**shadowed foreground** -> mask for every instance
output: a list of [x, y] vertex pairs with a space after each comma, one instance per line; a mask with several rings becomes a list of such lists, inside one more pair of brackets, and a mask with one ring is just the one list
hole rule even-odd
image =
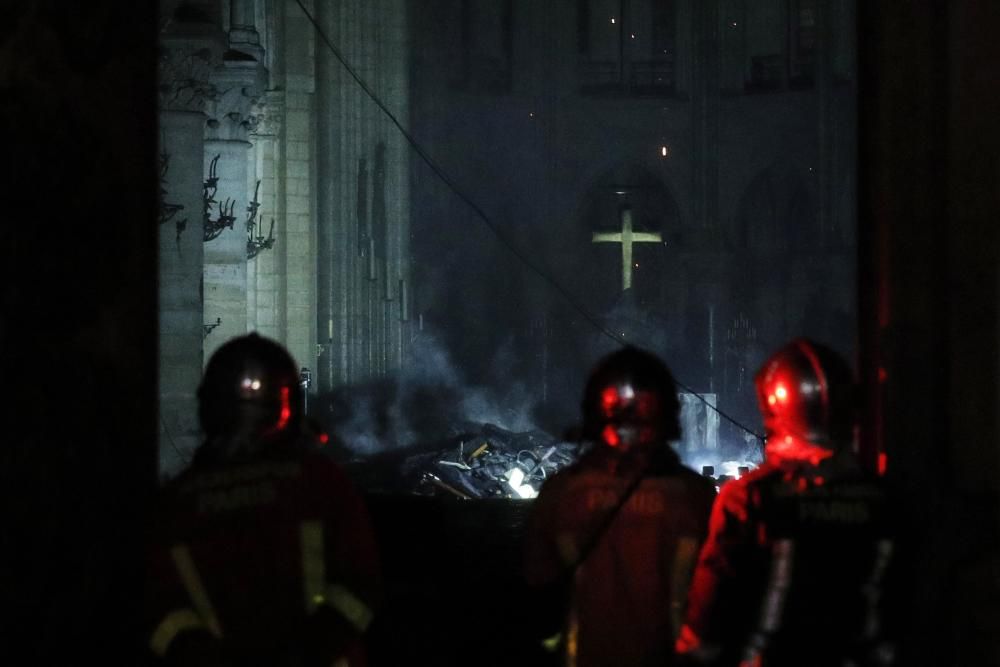
[[519, 624], [525, 617], [526, 598], [521, 580], [521, 536], [531, 501], [487, 500], [466, 501], [452, 498], [372, 494], [367, 497], [382, 558], [386, 593], [385, 603], [371, 630], [371, 662], [373, 666], [412, 664], [458, 665], [509, 665], [514, 658], [535, 665], [542, 659], [534, 650]]

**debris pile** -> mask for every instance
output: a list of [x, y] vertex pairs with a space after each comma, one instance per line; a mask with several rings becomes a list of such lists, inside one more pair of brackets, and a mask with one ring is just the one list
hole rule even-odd
[[542, 431], [514, 433], [490, 424], [482, 424], [435, 445], [408, 448], [402, 451], [348, 463], [357, 481], [368, 490], [425, 495], [444, 495], [467, 499], [528, 499], [536, 496], [546, 478], [577, 459], [578, 445], [561, 441]]

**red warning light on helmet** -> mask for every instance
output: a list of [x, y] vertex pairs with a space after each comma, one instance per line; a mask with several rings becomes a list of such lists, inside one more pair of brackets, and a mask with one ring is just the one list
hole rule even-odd
[[601, 397], [601, 404], [602, 410], [605, 415], [612, 415], [619, 404], [620, 398], [617, 387], [609, 386], [602, 390]]
[[602, 438], [607, 445], [611, 447], [618, 447], [621, 443], [620, 437], [617, 431], [613, 425], [609, 424], [604, 427], [602, 434]]
[[280, 392], [281, 394], [281, 404], [279, 416], [279, 420], [277, 424], [277, 429], [280, 430], [285, 428], [290, 420], [291, 416], [290, 393], [290, 389], [287, 387], [282, 387]]
[[768, 392], [766, 399], [768, 406], [774, 407], [779, 403], [785, 404], [788, 399], [788, 390], [784, 384], [780, 383], [773, 387], [773, 391]]

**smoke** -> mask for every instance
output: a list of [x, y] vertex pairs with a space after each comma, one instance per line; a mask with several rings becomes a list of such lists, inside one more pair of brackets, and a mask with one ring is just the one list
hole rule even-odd
[[523, 432], [537, 429], [532, 420], [533, 402], [527, 387], [522, 382], [515, 382], [503, 396], [498, 396], [494, 391], [483, 388], [468, 389], [462, 403], [462, 411], [466, 422], [493, 424], [511, 432]]
[[[412, 447], [437, 446], [456, 436], [478, 431], [487, 423], [514, 433], [544, 430], [565, 435], [566, 424], [539, 426], [553, 411], [551, 403], [542, 410], [542, 388], [526, 380], [523, 368], [519, 371], [516, 338], [505, 339], [473, 381], [456, 364], [440, 338], [425, 330], [411, 344], [407, 361], [401, 371], [393, 376], [341, 388], [322, 399], [327, 407], [326, 428], [355, 456], [366, 457]], [[686, 463], [697, 469], [706, 464], [718, 467], [725, 461], [757, 463], [762, 459], [758, 441], [722, 422], [716, 413], [694, 396], [681, 394], [684, 437], [677, 447]], [[559, 390], [575, 399], [578, 388], [559, 386]]]
[[[355, 455], [370, 455], [425, 443], [439, 442], [477, 425], [491, 424], [512, 432], [524, 432], [536, 429], [532, 415], [538, 393], [522, 382], [496, 383], [503, 390], [469, 383], [453, 363], [450, 355], [436, 337], [425, 331], [411, 343], [410, 355], [402, 370], [395, 376], [341, 388], [319, 400], [327, 406], [327, 427]], [[509, 370], [513, 351], [512, 345], [505, 344], [500, 347], [491, 365], [493, 377], [504, 378], [504, 368]]]

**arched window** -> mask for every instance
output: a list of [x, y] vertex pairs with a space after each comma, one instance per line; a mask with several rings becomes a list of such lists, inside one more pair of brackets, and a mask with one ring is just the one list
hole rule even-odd
[[816, 53], [817, 47], [818, 13], [817, 0], [792, 0], [791, 5], [789, 44], [789, 83], [791, 87], [807, 87], [813, 85], [815, 78]]
[[815, 81], [816, 59], [820, 18], [818, 0], [726, 0], [720, 5], [721, 55], [723, 68], [722, 79], [724, 88], [740, 88], [739, 81], [746, 92], [768, 92], [811, 87]]
[[672, 0], [577, 0], [578, 47], [580, 58], [581, 90], [586, 93], [620, 93], [636, 95], [671, 94], [676, 86], [674, 68], [676, 45], [675, 9]]

